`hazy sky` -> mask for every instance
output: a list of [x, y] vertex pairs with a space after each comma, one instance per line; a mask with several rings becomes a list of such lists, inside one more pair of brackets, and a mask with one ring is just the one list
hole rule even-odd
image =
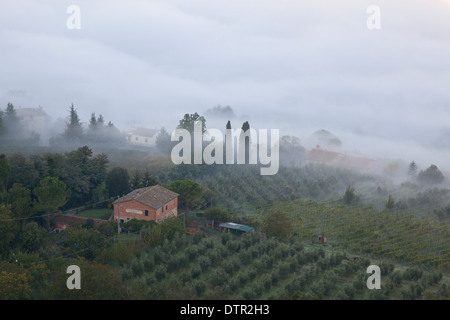
[[[450, 0], [296, 0], [175, 0], [127, 1], [1, 0], [0, 6], [0, 105], [3, 109], [9, 101], [17, 107], [42, 107], [55, 118], [67, 118], [67, 111], [73, 101], [81, 119], [87, 122], [92, 111], [102, 115], [124, 131], [134, 125], [173, 129], [185, 113], [203, 112], [217, 105], [229, 106], [256, 128], [279, 128], [282, 134], [296, 134], [303, 140], [316, 129], [327, 129], [340, 136], [349, 150], [357, 149], [369, 154], [404, 156], [407, 149], [412, 157], [442, 165], [450, 162], [449, 152], [430, 148], [444, 132], [450, 132]], [[366, 23], [371, 14], [366, 11], [370, 4], [380, 7], [381, 29], [369, 30]], [[69, 29], [65, 23], [71, 14], [66, 12], [70, 4], [80, 7], [80, 29]]]

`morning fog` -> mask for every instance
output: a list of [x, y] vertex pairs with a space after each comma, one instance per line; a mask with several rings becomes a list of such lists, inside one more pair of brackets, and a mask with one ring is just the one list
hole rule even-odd
[[271, 129], [268, 137], [268, 129], [260, 129], [257, 131], [251, 128], [245, 131], [241, 129], [226, 129], [225, 135], [218, 129], [209, 129], [204, 133], [201, 121], [195, 121], [193, 132], [183, 129], [175, 129], [172, 133], [171, 140], [180, 142], [173, 147], [171, 154], [171, 159], [174, 164], [225, 164], [261, 164], [260, 175], [274, 175], [278, 172], [279, 166], [279, 129]]

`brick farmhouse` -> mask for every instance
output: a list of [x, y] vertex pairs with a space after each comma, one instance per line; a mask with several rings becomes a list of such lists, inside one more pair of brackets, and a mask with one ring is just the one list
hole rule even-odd
[[113, 203], [114, 207], [114, 221], [126, 222], [132, 219], [145, 220], [161, 221], [171, 216], [177, 216], [178, 202], [178, 194], [159, 185], [142, 188], [137, 189], [118, 199]]

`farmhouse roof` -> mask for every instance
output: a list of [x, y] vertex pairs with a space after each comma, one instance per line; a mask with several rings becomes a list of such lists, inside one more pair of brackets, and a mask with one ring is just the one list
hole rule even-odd
[[137, 201], [155, 209], [157, 209], [161, 207], [170, 201], [178, 197], [178, 194], [159, 185], [154, 186], [136, 189], [124, 196], [115, 201], [114, 204], [119, 203], [130, 201]]
[[158, 131], [157, 129], [146, 128], [142, 127], [138, 127], [133, 129], [128, 134], [141, 136], [148, 137], [152, 137], [159, 132]]
[[17, 116], [21, 117], [32, 116], [46, 116], [48, 115], [44, 112], [42, 107], [38, 107], [40, 108], [21, 108], [15, 109]]
[[372, 169], [375, 164], [375, 160], [367, 158], [348, 155], [321, 149], [318, 147], [309, 152], [307, 156], [307, 161], [312, 162], [317, 162], [325, 164], [343, 166], [351, 168], [360, 169]]
[[307, 160], [312, 161], [314, 161], [324, 163], [331, 163], [343, 158], [344, 156], [345, 155], [339, 153], [325, 150], [321, 149], [318, 146], [316, 149], [312, 149], [308, 154], [307, 156]]

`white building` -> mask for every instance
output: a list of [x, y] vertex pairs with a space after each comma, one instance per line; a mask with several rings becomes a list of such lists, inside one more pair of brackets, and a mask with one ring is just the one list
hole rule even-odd
[[159, 131], [160, 130], [147, 128], [138, 127], [131, 130], [126, 134], [127, 140], [130, 144], [138, 146], [149, 147], [155, 147], [156, 145], [156, 137]]

